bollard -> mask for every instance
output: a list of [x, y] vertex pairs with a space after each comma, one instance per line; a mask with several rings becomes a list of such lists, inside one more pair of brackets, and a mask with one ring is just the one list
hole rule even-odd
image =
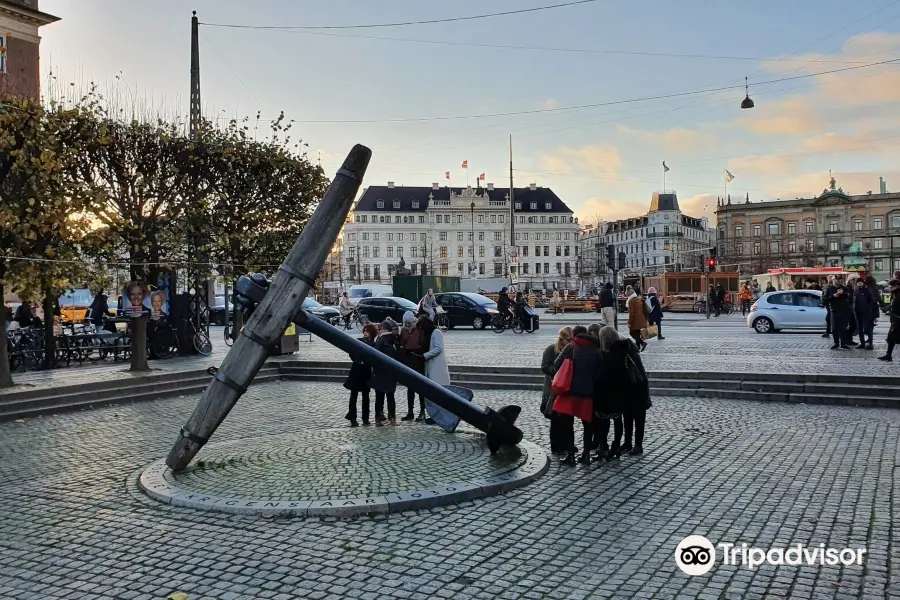
[[285, 261], [279, 269], [267, 293], [242, 329], [214, 378], [207, 387], [168, 455], [165, 463], [175, 472], [183, 470], [215, 431], [250, 384], [268, 356], [269, 348], [293, 320], [324, 264], [326, 258], [345, 221], [360, 186], [371, 156], [371, 150], [361, 145], [355, 145], [348, 155]]
[[130, 371], [137, 372], [146, 372], [151, 370], [148, 365], [147, 348], [147, 333], [148, 315], [140, 315], [131, 319], [131, 360]]

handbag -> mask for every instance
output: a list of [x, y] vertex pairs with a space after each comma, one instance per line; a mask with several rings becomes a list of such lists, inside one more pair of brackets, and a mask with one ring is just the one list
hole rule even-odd
[[654, 338], [658, 336], [659, 332], [658, 326], [654, 325], [649, 325], [644, 331], [644, 339], [650, 339]]
[[566, 358], [552, 380], [551, 389], [552, 394], [555, 395], [565, 394], [569, 392], [571, 385], [574, 371], [572, 359], [570, 358]]
[[631, 384], [635, 386], [645, 382], [645, 377], [634, 361], [630, 356], [626, 355], [625, 360], [625, 369]]

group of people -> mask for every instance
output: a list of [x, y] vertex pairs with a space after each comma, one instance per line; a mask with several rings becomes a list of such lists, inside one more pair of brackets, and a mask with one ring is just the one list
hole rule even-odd
[[[822, 303], [827, 312], [826, 331], [822, 337], [832, 337], [833, 343], [831, 350], [848, 350], [854, 346], [862, 350], [872, 350], [874, 327], [881, 311], [885, 312], [891, 320], [891, 327], [887, 337], [888, 349], [885, 355], [879, 357], [880, 360], [891, 361], [894, 346], [900, 339], [900, 326], [897, 321], [900, 317], [900, 271], [895, 271], [893, 279], [889, 282], [890, 296], [889, 302], [883, 302], [878, 284], [873, 276], [861, 277], [850, 277], [845, 285], [843, 276], [839, 275], [832, 277], [822, 296]], [[853, 339], [858, 332], [859, 343]]]
[[[390, 318], [377, 325], [370, 323], [363, 327], [361, 341], [441, 385], [450, 385], [449, 367], [444, 348], [444, 339], [441, 331], [427, 315], [417, 318], [408, 310], [404, 315], [402, 328]], [[374, 368], [361, 359], [355, 357], [344, 385], [350, 392], [349, 405], [346, 417], [352, 427], [359, 426], [357, 405], [360, 397], [362, 401], [362, 425], [370, 426], [370, 391], [375, 391], [375, 409], [374, 422], [376, 426], [397, 425], [396, 398], [397, 381], [393, 375], [384, 369]], [[407, 388], [407, 414], [400, 420], [432, 423], [426, 414], [424, 398], [420, 395], [418, 418], [415, 413], [415, 393]]]
[[[560, 328], [556, 341], [545, 349], [542, 356], [541, 369], [545, 376], [541, 408], [542, 412], [550, 421], [550, 450], [569, 466], [577, 462], [588, 464], [597, 460], [613, 460], [625, 452], [635, 455], [642, 454], [647, 410], [652, 406], [647, 375], [642, 363], [638, 346], [633, 339], [620, 334], [613, 325], [592, 324], [588, 327], [579, 326]], [[575, 443], [575, 418], [581, 420], [583, 431], [581, 455]], [[567, 389], [561, 391], [559, 377], [567, 375], [560, 370], [567, 370], [570, 376]], [[609, 443], [610, 422], [613, 424], [613, 442]]]

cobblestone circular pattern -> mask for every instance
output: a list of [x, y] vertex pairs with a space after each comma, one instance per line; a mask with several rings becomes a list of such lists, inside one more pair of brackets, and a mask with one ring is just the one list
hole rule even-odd
[[434, 426], [406, 425], [397, 427], [367, 427], [317, 430], [209, 444], [183, 473], [173, 473], [161, 458], [144, 469], [138, 481], [142, 491], [154, 499], [177, 506], [242, 514], [312, 516], [349, 516], [384, 513], [426, 508], [494, 495], [528, 484], [545, 473], [550, 463], [545, 450], [527, 440], [492, 457], [483, 435], [461, 432], [449, 434]]

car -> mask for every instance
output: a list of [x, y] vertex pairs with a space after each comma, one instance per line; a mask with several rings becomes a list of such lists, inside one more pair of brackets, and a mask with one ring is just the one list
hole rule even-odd
[[785, 329], [824, 330], [826, 322], [826, 310], [821, 304], [822, 292], [817, 290], [786, 290], [764, 293], [751, 307], [747, 319], [747, 325], [759, 333], [770, 333]]
[[378, 297], [393, 297], [393, 289], [391, 285], [381, 284], [358, 284], [351, 286], [348, 290], [348, 297], [351, 304], [355, 306], [361, 298]]
[[496, 303], [489, 298], [479, 294], [466, 292], [448, 292], [435, 294], [436, 301], [446, 312], [448, 316], [450, 329], [457, 326], [470, 326], [477, 330], [485, 329], [490, 323], [491, 318], [498, 313]]
[[[211, 325], [226, 325], [226, 314], [225, 297], [222, 295], [216, 295], [214, 304], [208, 307], [209, 315], [209, 321]], [[229, 299], [227, 311], [230, 316], [229, 318], [233, 320], [233, 305], [231, 301], [232, 296], [229, 296]]]
[[403, 316], [407, 311], [411, 312], [415, 315], [419, 309], [416, 304], [404, 298], [396, 297], [370, 297], [360, 299], [357, 305], [358, 310], [371, 322], [378, 323], [389, 317], [399, 324], [402, 323]]
[[60, 313], [64, 321], [73, 322], [82, 322], [86, 319], [89, 308], [93, 301], [93, 296], [88, 288], [77, 288], [60, 296], [58, 300], [60, 307]]
[[305, 310], [309, 313], [333, 325], [337, 325], [340, 320], [340, 314], [337, 308], [322, 305], [312, 298], [306, 297], [301, 306]]

